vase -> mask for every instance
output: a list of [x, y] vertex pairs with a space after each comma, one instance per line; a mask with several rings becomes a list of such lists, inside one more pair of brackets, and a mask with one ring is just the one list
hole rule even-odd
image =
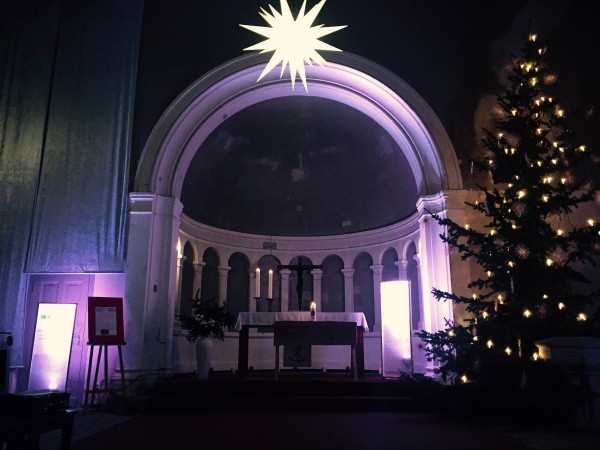
[[207, 379], [210, 368], [213, 350], [213, 340], [209, 338], [204, 338], [196, 341], [197, 374], [198, 379]]

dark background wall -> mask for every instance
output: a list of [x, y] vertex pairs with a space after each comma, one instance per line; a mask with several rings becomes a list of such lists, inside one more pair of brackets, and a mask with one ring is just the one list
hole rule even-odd
[[[572, 105], [597, 105], [600, 95], [589, 61], [598, 59], [594, 51], [600, 43], [600, 34], [591, 2], [547, 0], [490, 2], [474, 0], [410, 2], [391, 0], [356, 1], [327, 0], [315, 23], [327, 26], [348, 25], [345, 29], [328, 36], [323, 40], [345, 51], [357, 54], [384, 66], [412, 86], [431, 106], [446, 128], [467, 174], [468, 156], [476, 147], [475, 129], [482, 121], [475, 116], [479, 101], [499, 88], [499, 76], [510, 52], [516, 52], [527, 33], [530, 20], [532, 28], [550, 48], [549, 60], [560, 76], [557, 88], [566, 95]], [[279, 9], [279, 1], [255, 0], [232, 0], [225, 2], [217, 0], [146, 0], [145, 5], [137, 88], [132, 157], [132, 172], [151, 129], [167, 106], [192, 82], [217, 66], [244, 53], [243, 49], [261, 40], [260, 36], [241, 28], [239, 24], [266, 25], [257, 12], [270, 4]], [[582, 133], [598, 142], [593, 131], [598, 125], [597, 116], [584, 124]], [[301, 0], [288, 0], [295, 11], [301, 6]], [[309, 9], [317, 0], [308, 0]]]

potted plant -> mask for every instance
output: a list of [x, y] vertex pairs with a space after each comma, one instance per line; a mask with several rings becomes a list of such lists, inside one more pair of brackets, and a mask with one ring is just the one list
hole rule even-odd
[[224, 340], [225, 334], [225, 330], [235, 324], [235, 318], [231, 312], [227, 302], [219, 306], [217, 298], [211, 299], [202, 299], [197, 296], [190, 300], [193, 304], [190, 315], [183, 314], [178, 316], [182, 329], [188, 330], [186, 338], [189, 342], [196, 343], [197, 367], [197, 376], [201, 379], [207, 379], [212, 355], [213, 339]]

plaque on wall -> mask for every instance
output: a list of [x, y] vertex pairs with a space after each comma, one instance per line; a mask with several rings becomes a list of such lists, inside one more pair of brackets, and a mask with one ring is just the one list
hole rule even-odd
[[96, 345], [107, 345], [124, 344], [123, 313], [123, 299], [110, 297], [88, 297], [88, 343]]

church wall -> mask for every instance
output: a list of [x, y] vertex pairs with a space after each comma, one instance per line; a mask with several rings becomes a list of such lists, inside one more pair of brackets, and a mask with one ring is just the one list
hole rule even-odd
[[[37, 6], [38, 13], [26, 21], [21, 19], [27, 10], [32, 7], [31, 0], [4, 5], [0, 19], [0, 106], [0, 213], [2, 217], [0, 229], [0, 331], [12, 332], [14, 340], [13, 349], [21, 349], [23, 345], [23, 330], [17, 325], [24, 322], [24, 312], [25, 279], [23, 275], [30, 233], [43, 150], [44, 132], [59, 18], [58, 1], [49, 1]], [[11, 366], [20, 366], [24, 363], [21, 350], [12, 350], [11, 355]]]
[[[123, 292], [122, 276], [125, 262], [125, 233], [127, 217], [127, 197], [133, 99], [137, 70], [137, 59], [143, 0], [124, 2], [113, 0], [102, 2], [59, 0], [42, 1], [3, 2], [0, 23], [0, 59], [4, 63], [0, 72], [0, 114], [2, 118], [0, 158], [0, 210], [4, 219], [0, 235], [0, 329], [14, 333], [14, 341], [10, 365], [17, 369], [23, 363], [27, 273], [107, 273], [97, 279], [97, 292]], [[122, 274], [112, 280], [110, 273]]]

